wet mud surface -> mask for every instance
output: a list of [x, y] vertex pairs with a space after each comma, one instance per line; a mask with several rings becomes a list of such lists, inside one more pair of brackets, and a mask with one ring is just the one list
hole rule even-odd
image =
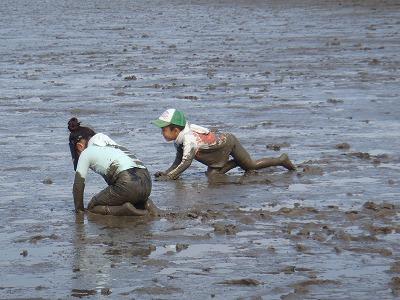
[[[395, 299], [400, 296], [400, 206], [400, 156], [399, 55], [400, 7], [396, 1], [100, 1], [25, 1], [0, 1], [0, 55], [0, 141], [2, 161], [0, 168], [0, 263], [1, 269], [0, 298], [5, 299], [156, 299]], [[74, 174], [68, 148], [66, 122], [73, 115], [99, 132], [103, 132], [130, 149], [154, 172], [168, 168], [175, 156], [173, 146], [164, 142], [160, 131], [149, 123], [168, 107], [180, 107], [192, 122], [234, 133], [254, 157], [278, 156], [286, 151], [297, 166], [297, 171], [289, 172], [277, 167], [247, 175], [237, 169], [210, 182], [204, 175], [205, 167], [196, 162], [175, 182], [154, 181], [152, 199], [161, 210], [158, 217], [108, 217], [92, 215], [78, 216], [73, 212], [72, 185]], [[88, 176], [85, 193], [85, 206], [93, 195], [106, 185], [100, 177], [93, 173]]]

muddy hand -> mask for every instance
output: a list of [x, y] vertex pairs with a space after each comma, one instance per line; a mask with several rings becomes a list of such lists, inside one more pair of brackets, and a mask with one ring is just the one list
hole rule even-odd
[[167, 174], [163, 174], [159, 176], [157, 178], [156, 176], [156, 181], [167, 181], [172, 180], [174, 179]]
[[154, 173], [154, 176], [157, 178], [161, 176], [166, 175], [166, 173], [161, 171], [157, 171], [159, 172]]
[[90, 210], [95, 206], [94, 198], [92, 198], [90, 202], [88, 204], [87, 209]]

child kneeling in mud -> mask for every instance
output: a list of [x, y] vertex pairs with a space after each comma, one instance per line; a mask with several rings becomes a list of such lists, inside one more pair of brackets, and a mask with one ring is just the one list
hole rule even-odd
[[106, 135], [101, 133], [95, 133], [91, 128], [80, 126], [80, 122], [75, 118], [71, 118], [68, 123], [68, 128], [70, 131], [69, 142], [75, 170], [76, 172], [73, 187], [73, 195], [76, 212], [84, 212], [84, 207], [83, 200], [85, 181], [89, 168], [102, 176], [109, 186], [97, 194], [92, 198], [88, 205], [88, 211], [93, 213], [105, 215], [128, 216], [133, 216], [146, 215], [153, 207], [149, 197], [152, 185], [150, 175], [144, 164], [124, 147], [116, 143]]
[[[208, 166], [206, 175], [223, 174], [238, 166], [247, 171], [256, 170], [273, 166], [282, 166], [289, 170], [295, 170], [295, 167], [285, 153], [277, 158], [264, 158], [256, 160], [252, 159], [247, 151], [243, 147], [237, 138], [232, 133], [215, 133], [206, 128], [187, 122], [183, 112], [173, 109], [168, 109], [157, 119], [152, 122], [162, 129], [162, 134], [167, 141], [174, 141], [175, 146], [177, 151], [175, 160], [169, 169], [163, 172], [158, 172], [153, 175], [163, 180], [176, 179], [189, 167], [194, 159]], [[229, 160], [230, 155], [233, 159]]]

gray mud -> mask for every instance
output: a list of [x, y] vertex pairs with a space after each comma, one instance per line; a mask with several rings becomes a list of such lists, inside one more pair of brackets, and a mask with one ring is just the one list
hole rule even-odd
[[[0, 143], [1, 149], [0, 298], [169, 299], [240, 298], [263, 299], [395, 299], [400, 293], [399, 195], [400, 191], [400, 108], [399, 104], [400, 62], [400, 6], [398, 1], [112, 1], [6, 1], [0, 1]], [[210, 183], [204, 175], [205, 167], [196, 163], [176, 182], [154, 182], [152, 200], [165, 212], [159, 217], [123, 218], [75, 215], [73, 211], [72, 186], [74, 175], [67, 142], [66, 121], [75, 115], [97, 131], [106, 133], [135, 152], [153, 172], [165, 169], [174, 158], [173, 145], [164, 142], [159, 131], [149, 123], [168, 107], [180, 107], [194, 123], [234, 133], [254, 157], [277, 156], [286, 151], [299, 168], [293, 173], [276, 167], [245, 176], [241, 170], [232, 170], [228, 176]], [[91, 173], [86, 184], [85, 201], [106, 185], [99, 176]]]

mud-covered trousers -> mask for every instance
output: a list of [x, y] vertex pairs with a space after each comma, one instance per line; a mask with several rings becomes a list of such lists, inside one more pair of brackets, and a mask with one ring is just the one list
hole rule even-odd
[[[284, 165], [284, 157], [274, 158], [264, 158], [253, 160], [247, 151], [236, 137], [236, 136], [230, 133], [223, 133], [223, 135], [225, 142], [209, 149], [200, 149], [196, 155], [196, 160], [208, 166], [207, 174], [218, 173], [225, 173], [231, 169], [240, 166], [244, 171], [255, 170], [272, 166]], [[292, 165], [286, 167], [291, 169]], [[232, 157], [231, 161], [228, 159]]]
[[94, 196], [91, 200], [88, 206], [89, 209], [95, 206], [120, 206], [127, 202], [129, 202], [136, 207], [143, 207], [150, 195], [152, 186], [151, 177], [147, 169], [133, 168], [126, 170], [119, 173], [115, 182]]

